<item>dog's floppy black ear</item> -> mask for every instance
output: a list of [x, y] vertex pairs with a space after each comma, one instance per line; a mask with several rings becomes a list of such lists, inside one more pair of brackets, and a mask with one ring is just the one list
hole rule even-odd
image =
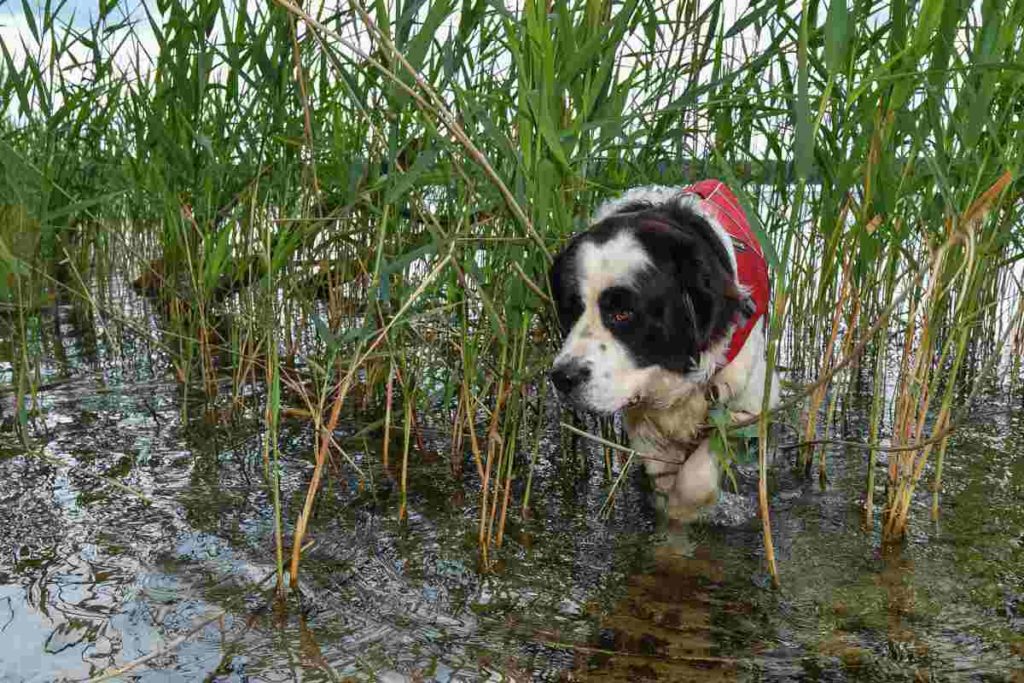
[[576, 290], [577, 280], [573, 256], [576, 252], [580, 236], [576, 235], [555, 258], [549, 270], [549, 283], [557, 314], [559, 327], [563, 335], [567, 334], [576, 320], [582, 312], [582, 303]]
[[693, 317], [691, 330], [698, 350], [703, 351], [724, 335], [730, 325], [746, 311], [753, 313], [753, 307], [748, 295], [737, 285], [728, 251], [713, 227], [703, 216], [685, 206], [676, 204], [663, 206], [658, 210], [663, 228], [654, 230], [670, 240], [658, 250], [671, 261], [681, 294], [685, 294], [693, 304], [690, 308]]

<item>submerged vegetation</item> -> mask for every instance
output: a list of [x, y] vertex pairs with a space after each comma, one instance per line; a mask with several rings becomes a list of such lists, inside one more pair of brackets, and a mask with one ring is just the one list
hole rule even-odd
[[[5, 29], [0, 68], [0, 378], [12, 398], [0, 418], [29, 444], [43, 424], [37, 394], [59, 375], [54, 349], [44, 342], [40, 311], [56, 300], [70, 302], [112, 340], [152, 335], [172, 360], [187, 411], [251, 411], [264, 421], [263, 471], [277, 513], [273, 545], [279, 588], [297, 577], [309, 520], [332, 472], [365, 473], [348, 452], [371, 434], [383, 435], [380, 457], [401, 488], [403, 517], [408, 473], [427, 454], [426, 432], [444, 433], [452, 476], [479, 478], [478, 541], [484, 570], [496, 560], [510, 516], [529, 516], [530, 481], [540, 453], [539, 432], [550, 418], [544, 377], [555, 341], [546, 282], [549, 259], [598, 201], [632, 185], [720, 177], [736, 188], [771, 254], [774, 283], [770, 354], [790, 381], [784, 409], [772, 415], [806, 471], [828, 484], [827, 451], [849, 396], [868, 387], [874, 396], [869, 424], [849, 457], [863, 457], [865, 521], [889, 543], [902, 539], [911, 520], [915, 490], [931, 487], [931, 516], [938, 516], [947, 439], [978, 388], [993, 383], [1016, 390], [1024, 328], [1019, 263], [1022, 251], [1020, 163], [1024, 156], [1024, 3], [908, 1], [782, 4], [757, 0], [737, 13], [732, 3], [583, 0], [514, 5], [450, 0], [309, 5], [282, 0], [254, 7], [228, 0], [126, 4], [104, 1], [90, 14], [46, 0], [18, 14], [17, 40]], [[306, 497], [294, 507], [279, 497], [279, 427], [283, 419], [306, 420], [316, 437]], [[130, 282], [156, 302], [157, 324], [129, 318], [108, 302], [110, 289]], [[625, 459], [610, 445], [605, 457], [610, 490]], [[762, 492], [766, 482], [767, 438], [761, 438]], [[352, 437], [337, 437], [340, 423], [360, 425]], [[602, 437], [614, 439], [613, 425], [598, 424]]]

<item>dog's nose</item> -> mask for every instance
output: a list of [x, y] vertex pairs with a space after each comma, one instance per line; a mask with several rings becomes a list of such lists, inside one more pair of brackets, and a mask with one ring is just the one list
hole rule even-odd
[[571, 362], [554, 368], [550, 375], [553, 383], [558, 391], [564, 394], [570, 394], [578, 385], [587, 380], [590, 376], [590, 370], [588, 366], [578, 363]]

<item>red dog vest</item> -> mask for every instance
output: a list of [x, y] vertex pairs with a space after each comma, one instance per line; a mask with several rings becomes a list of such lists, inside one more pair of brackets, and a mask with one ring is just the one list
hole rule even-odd
[[737, 328], [732, 336], [726, 356], [725, 364], [734, 360], [744, 345], [757, 321], [766, 316], [770, 292], [767, 265], [761, 245], [752, 231], [747, 218], [736, 196], [724, 183], [710, 178], [685, 188], [684, 192], [700, 196], [703, 209], [715, 217], [732, 240], [736, 259], [738, 281], [748, 292], [755, 306], [755, 311], [742, 327]]

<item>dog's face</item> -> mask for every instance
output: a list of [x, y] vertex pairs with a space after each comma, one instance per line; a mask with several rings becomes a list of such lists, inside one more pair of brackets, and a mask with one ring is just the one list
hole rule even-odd
[[565, 342], [555, 359], [552, 377], [557, 389], [577, 406], [600, 413], [610, 413], [638, 400], [656, 400], [708, 379], [727, 342], [733, 324], [744, 312], [748, 301], [736, 284], [734, 262], [730, 248], [707, 218], [690, 203], [674, 197], [662, 203], [623, 206], [578, 236], [556, 257], [549, 277]]

